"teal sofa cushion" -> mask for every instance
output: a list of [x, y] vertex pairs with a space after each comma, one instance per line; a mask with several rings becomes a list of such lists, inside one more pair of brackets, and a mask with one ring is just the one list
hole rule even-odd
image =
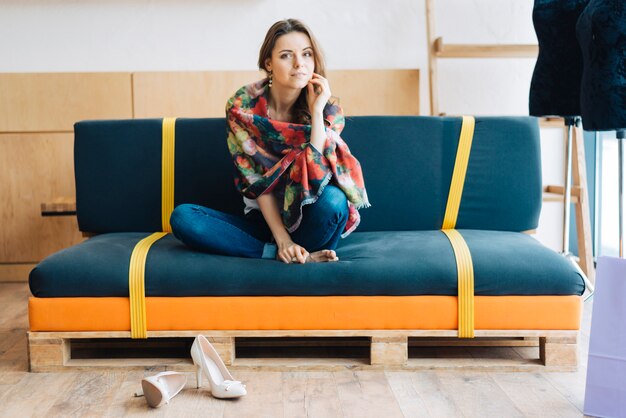
[[[190, 250], [170, 234], [155, 243], [148, 254], [146, 269], [146, 296], [257, 296], [394, 295], [457, 295], [457, 272], [451, 245], [442, 231], [397, 231], [392, 232], [357, 232], [342, 240], [338, 249], [339, 262], [301, 265], [289, 265], [274, 261], [213, 255]], [[581, 295], [585, 289], [582, 278], [567, 260], [542, 245], [532, 237], [521, 233], [497, 231], [460, 230], [467, 243], [473, 259], [476, 295]], [[135, 244], [148, 234], [127, 232], [103, 234], [61, 251], [45, 259], [30, 274], [30, 288], [35, 297], [128, 296], [128, 272], [130, 256]]]
[[[425, 230], [441, 229], [443, 222], [461, 128], [461, 117], [395, 117], [373, 116], [348, 119], [344, 135], [353, 153], [361, 162], [372, 208], [361, 211], [362, 221], [358, 231]], [[537, 227], [542, 201], [541, 165], [539, 135], [537, 119], [528, 117], [477, 117], [474, 135], [456, 227], [467, 229], [518, 231], [532, 230]]]

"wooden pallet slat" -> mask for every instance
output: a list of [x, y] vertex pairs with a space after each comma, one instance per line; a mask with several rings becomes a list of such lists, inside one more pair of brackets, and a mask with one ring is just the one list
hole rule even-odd
[[69, 340], [64, 338], [43, 338], [33, 340], [29, 339], [28, 350], [30, 367], [30, 371], [42, 371], [49, 368], [55, 369], [65, 367], [70, 358], [70, 349]]
[[373, 365], [403, 365], [407, 363], [408, 357], [408, 336], [403, 336], [384, 337], [376, 336], [371, 337], [370, 358], [370, 363]]
[[540, 337], [540, 346], [539, 344], [540, 358], [541, 362], [546, 366], [564, 366], [577, 364], [577, 339], [575, 335], [570, 337]]
[[[271, 370], [276, 371], [393, 369], [397, 370], [460, 369], [517, 371], [524, 370], [574, 371], [577, 366], [577, 330], [476, 330], [476, 339], [460, 340], [456, 338], [457, 330], [240, 330], [218, 331], [205, 330], [201, 331], [148, 331], [148, 340], [131, 341], [138, 347], [144, 347], [152, 340], [163, 338], [183, 338], [189, 340], [199, 334], [205, 335], [213, 345], [226, 365], [237, 370]], [[157, 367], [186, 371], [194, 370], [190, 358], [72, 358], [72, 343], [81, 348], [87, 340], [104, 341], [103, 346], [108, 349], [124, 340], [128, 343], [130, 335], [128, 331], [108, 332], [28, 332], [30, 370], [37, 372], [100, 369], [105, 368], [142, 369]], [[255, 345], [251, 338], [263, 338], [260, 348], [278, 347], [285, 338], [300, 338], [300, 341], [285, 341], [290, 349], [299, 345], [324, 347], [323, 338], [331, 337], [329, 346], [363, 347], [369, 345], [369, 358], [236, 358], [236, 338], [246, 338], [242, 346], [248, 348]], [[517, 358], [513, 359], [467, 358], [409, 358], [409, 347], [431, 347], [435, 346], [462, 347], [465, 342], [467, 346], [501, 347], [511, 350], [512, 346], [539, 347], [536, 359]], [[303, 337], [316, 339], [313, 344], [301, 341]], [[353, 340], [355, 336], [367, 338]]]

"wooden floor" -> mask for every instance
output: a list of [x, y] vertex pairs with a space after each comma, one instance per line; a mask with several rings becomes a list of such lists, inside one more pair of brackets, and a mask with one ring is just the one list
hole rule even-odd
[[[590, 322], [591, 302], [586, 302], [579, 348], [579, 371], [571, 373], [545, 372], [494, 372], [442, 371], [401, 372], [389, 371], [285, 372], [239, 372], [234, 377], [247, 383], [248, 395], [238, 400], [230, 401], [213, 399], [207, 389], [195, 389], [195, 376], [189, 372], [187, 387], [167, 405], [157, 410], [150, 409], [143, 398], [132, 395], [140, 389], [140, 378], [160, 371], [155, 369], [144, 372], [96, 372], [28, 373], [26, 339], [28, 286], [24, 283], [0, 283], [0, 417], [101, 417], [141, 416], [266, 417], [491, 417], [582, 417]], [[488, 347], [490, 356], [524, 355], [524, 350], [538, 349], [534, 347]], [[463, 348], [464, 355], [485, 356], [484, 348]], [[436, 348], [435, 355], [443, 357], [451, 355], [451, 348]]]

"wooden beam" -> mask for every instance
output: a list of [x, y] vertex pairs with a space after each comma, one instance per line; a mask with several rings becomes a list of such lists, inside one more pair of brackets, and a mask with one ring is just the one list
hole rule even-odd
[[[564, 193], [564, 187], [562, 186], [552, 185], [548, 185], [544, 187], [544, 192], [547, 193], [558, 194], [563, 195]], [[579, 197], [581, 194], [581, 187], [576, 185], [571, 187], [571, 196], [575, 197]]]
[[[351, 337], [400, 337], [405, 335], [411, 337], [458, 337], [458, 330], [426, 330], [400, 329], [396, 330], [354, 329], [328, 330], [224, 330], [154, 331], [148, 330], [148, 338], [181, 337], [195, 338], [198, 334], [214, 337]], [[131, 338], [131, 331], [67, 331], [51, 332], [39, 331], [30, 333], [28, 338], [35, 339], [67, 338], [74, 339], [117, 338]], [[552, 337], [569, 337], [578, 335], [578, 330], [482, 330], [478, 329], [474, 331], [476, 337], [539, 337], [543, 336]]]
[[[561, 194], [549, 193], [544, 193], [542, 198], [543, 202], [563, 202], [565, 197]], [[572, 196], [571, 201], [571, 203], [578, 203], [578, 197], [574, 196]]]
[[225, 364], [226, 365], [233, 365], [235, 358], [235, 337], [217, 337], [207, 336], [207, 340], [211, 343]]
[[[543, 202], [564, 202], [564, 187], [555, 185], [548, 185], [544, 187]], [[571, 189], [571, 203], [579, 203], [579, 197], [581, 194], [581, 187], [573, 185]]]
[[[538, 337], [496, 338], [463, 339], [451, 338], [428, 338], [424, 337], [411, 339], [407, 342], [409, 347], [521, 347], [538, 346]], [[306, 339], [300, 339], [275, 337], [270, 339], [247, 339], [243, 338], [237, 341], [237, 347], [344, 347], [366, 347], [370, 346], [371, 342], [366, 340], [351, 338], [340, 339], [336, 337], [332, 339], [310, 337]]]
[[540, 337], [539, 341], [540, 361], [546, 366], [568, 366], [577, 367], [577, 337]]
[[445, 44], [440, 36], [434, 41], [435, 49], [435, 55], [440, 58], [536, 58], [538, 54], [538, 45], [510, 44], [497, 44], [493, 45], [473, 44]]
[[59, 197], [47, 202], [41, 203], [41, 216], [55, 216], [76, 215], [76, 199], [73, 197]]
[[572, 182], [579, 194], [578, 204], [575, 205], [575, 214], [577, 234], [577, 243], [580, 267], [583, 271], [591, 283], [595, 283], [595, 269], [593, 259], [593, 242], [591, 230], [591, 222], [587, 181], [587, 176], [584, 146], [584, 140], [582, 127], [576, 127], [573, 132], [572, 151]]
[[543, 117], [539, 118], [539, 123], [540, 127], [545, 128], [563, 128], [565, 127], [565, 123], [563, 118], [557, 117]]
[[0, 282], [27, 282], [28, 280], [30, 271], [38, 264], [36, 263], [27, 263], [0, 263]]
[[438, 72], [437, 61], [435, 55], [436, 45], [433, 39], [434, 35], [434, 10], [432, 0], [426, 0], [425, 4], [426, 10], [427, 43], [428, 52], [429, 84], [430, 110], [430, 115], [439, 115], [438, 90], [438, 78], [437, 76]]
[[50, 369], [57, 370], [62, 370], [70, 358], [70, 343], [68, 339], [59, 338], [41, 339], [29, 339], [28, 347], [29, 367], [29, 371], [34, 372], [46, 371]]
[[371, 365], [405, 365], [408, 359], [408, 336], [385, 337], [371, 337], [370, 358]]

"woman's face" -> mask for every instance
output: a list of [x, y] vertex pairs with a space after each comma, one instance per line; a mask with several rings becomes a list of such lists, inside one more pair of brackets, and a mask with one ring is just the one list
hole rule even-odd
[[305, 34], [300, 32], [295, 31], [284, 35], [278, 38], [274, 47], [271, 58], [266, 61], [266, 69], [272, 72], [273, 78], [273, 85], [286, 88], [299, 89], [305, 88], [313, 74], [315, 66], [314, 54], [309, 37]]

